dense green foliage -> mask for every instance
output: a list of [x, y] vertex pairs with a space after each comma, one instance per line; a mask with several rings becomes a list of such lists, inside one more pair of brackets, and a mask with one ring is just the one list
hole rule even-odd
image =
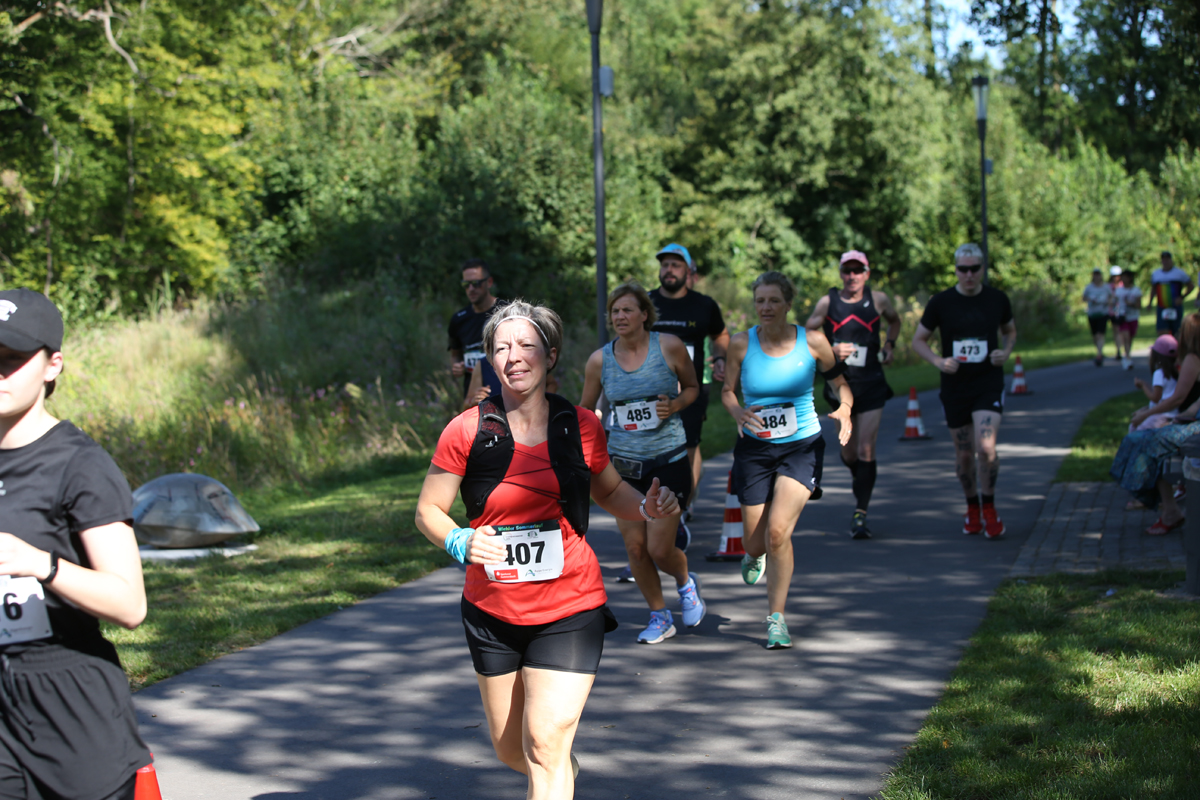
[[[0, 1], [0, 282], [44, 287], [75, 317], [141, 311], [155, 297], [254, 296], [279, 279], [321, 289], [381, 275], [412, 297], [453, 296], [456, 263], [476, 254], [494, 261], [504, 292], [548, 298], [563, 310], [590, 310], [593, 262], [589, 50], [582, 0], [329, 0], [322, 2], [152, 0], [96, 4]], [[668, 238], [687, 242], [707, 273], [735, 281], [770, 266], [817, 287], [829, 282], [837, 253], [854, 246], [870, 252], [880, 278], [905, 296], [940, 289], [955, 245], [978, 236], [978, 147], [967, 83], [979, 66], [961, 53], [932, 58], [934, 3], [817, 0], [747, 3], [730, 0], [608, 0], [602, 42], [604, 60], [616, 68], [617, 92], [605, 105], [610, 270], [616, 277], [647, 276], [654, 248]], [[1070, 296], [1091, 265], [1108, 262], [1148, 269], [1165, 246], [1187, 267], [1200, 252], [1200, 161], [1197, 157], [1196, 18], [1185, 3], [1078, 4], [1079, 29], [1070, 41], [1034, 12], [1056, 5], [988, 1], [979, 16], [1009, 47], [1005, 71], [993, 77], [989, 149], [997, 170], [989, 183], [992, 278], [1002, 286]]]

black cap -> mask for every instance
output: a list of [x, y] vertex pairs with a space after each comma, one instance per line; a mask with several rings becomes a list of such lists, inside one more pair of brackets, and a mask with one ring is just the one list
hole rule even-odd
[[1166, 258], [1173, 258], [1172, 253], [1169, 251], [1165, 250], [1161, 252], [1160, 257], [1161, 258], [1165, 257]]
[[34, 351], [46, 347], [56, 352], [61, 350], [64, 327], [61, 314], [54, 304], [39, 292], [23, 288], [0, 291], [0, 345], [22, 352]]

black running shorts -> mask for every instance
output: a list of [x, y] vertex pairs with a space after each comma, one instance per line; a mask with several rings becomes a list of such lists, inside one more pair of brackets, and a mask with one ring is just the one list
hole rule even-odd
[[962, 427], [973, 423], [973, 413], [977, 411], [989, 411], [1002, 414], [1004, 403], [1004, 388], [997, 389], [979, 389], [948, 393], [944, 390], [939, 394], [947, 425], [951, 430]]
[[684, 428], [686, 444], [690, 449], [697, 446], [701, 443], [702, 428], [706, 418], [709, 401], [709, 390], [707, 386], [702, 384], [697, 399], [690, 405], [678, 413]]
[[1095, 315], [1093, 316], [1088, 316], [1088, 322], [1092, 335], [1105, 335], [1109, 318], [1107, 315]]
[[681, 507], [686, 506], [686, 500], [692, 489], [692, 474], [689, 460], [685, 456], [676, 460], [653, 469], [639, 479], [623, 478], [626, 482], [640, 493], [644, 495], [651, 485], [653, 478], [658, 477], [661, 486], [666, 486], [677, 498]]
[[524, 667], [595, 675], [602, 653], [605, 633], [616, 629], [618, 621], [606, 605], [592, 610], [578, 613], [553, 622], [537, 625], [514, 625], [488, 614], [463, 598], [461, 602], [463, 624], [475, 671], [487, 678], [512, 673]]
[[792, 478], [814, 492], [819, 488], [822, 473], [825, 442], [820, 432], [810, 437], [789, 443], [772, 443], [749, 436], [740, 436], [735, 447], [732, 475], [734, 489], [741, 505], [760, 505], [772, 500], [776, 474]]
[[[876, 377], [860, 381], [848, 381], [854, 400], [852, 413], [856, 414], [883, 408], [888, 400], [895, 395], [883, 374]], [[840, 406], [840, 400], [836, 392], [829, 383], [825, 382], [823, 391], [825, 400], [833, 411]]]

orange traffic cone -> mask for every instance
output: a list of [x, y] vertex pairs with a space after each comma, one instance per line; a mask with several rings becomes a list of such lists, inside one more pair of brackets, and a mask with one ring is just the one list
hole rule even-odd
[[742, 544], [743, 529], [741, 508], [737, 497], [732, 491], [732, 472], [730, 471], [727, 483], [727, 491], [720, 549], [705, 556], [707, 561], [740, 561], [745, 554]]
[[907, 441], [927, 439], [932, 438], [925, 430], [920, 414], [916, 388], [911, 386], [909, 396], [904, 434], [899, 441]]
[[1015, 395], [1022, 394], [1032, 394], [1033, 392], [1028, 388], [1025, 376], [1024, 368], [1020, 356], [1018, 355], [1015, 363], [1011, 386], [1011, 394]]
[[137, 770], [135, 783], [134, 800], [163, 800], [159, 787], [153, 763]]

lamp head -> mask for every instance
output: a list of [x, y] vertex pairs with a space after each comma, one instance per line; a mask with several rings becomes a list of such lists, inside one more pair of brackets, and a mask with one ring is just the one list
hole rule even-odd
[[986, 121], [987, 117], [987, 109], [989, 86], [989, 80], [987, 76], [977, 75], [972, 80], [972, 92], [976, 108], [977, 116], [977, 120]]
[[586, 0], [587, 12], [589, 32], [593, 35], [597, 35], [601, 33], [602, 22], [603, 0]]

